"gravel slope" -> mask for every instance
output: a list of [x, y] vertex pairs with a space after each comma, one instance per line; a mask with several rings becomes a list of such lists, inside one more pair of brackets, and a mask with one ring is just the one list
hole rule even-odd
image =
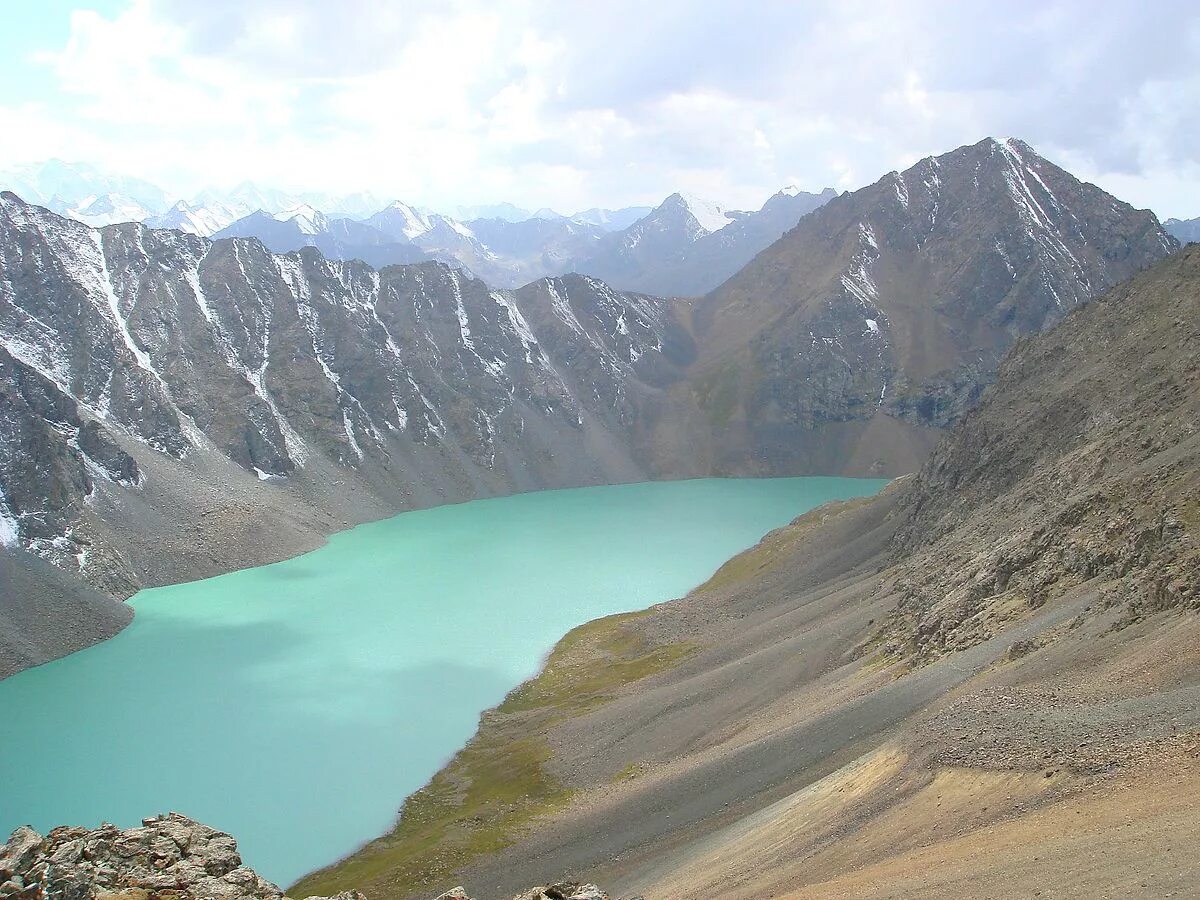
[[[0, 547], [0, 679], [27, 667], [39, 664], [94, 644], [98, 638], [107, 638], [119, 633], [132, 619], [134, 610], [128, 605], [104, 596], [32, 554]], [[55, 627], [47, 627], [46, 622], [53, 622]]]

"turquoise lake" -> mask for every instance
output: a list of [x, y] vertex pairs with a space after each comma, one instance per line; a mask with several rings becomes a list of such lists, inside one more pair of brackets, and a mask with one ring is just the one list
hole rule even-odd
[[710, 479], [539, 492], [410, 512], [334, 535], [323, 548], [285, 562], [186, 584], [143, 591], [131, 600], [137, 616], [124, 633], [98, 646], [0, 682], [0, 836], [22, 823], [43, 831], [59, 824], [138, 824], [142, 817], [174, 809], [235, 835], [246, 863], [281, 885], [340, 857], [391, 827], [403, 798], [422, 785], [474, 732], [479, 714], [536, 671], [548, 650], [570, 628], [602, 615], [642, 608], [683, 594], [707, 578], [725, 559], [805, 511], [829, 500], [873, 494], [885, 480], [790, 477], [786, 479]]

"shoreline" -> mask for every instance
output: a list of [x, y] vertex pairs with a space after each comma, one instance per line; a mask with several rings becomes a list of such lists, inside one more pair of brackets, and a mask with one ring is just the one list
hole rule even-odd
[[[690, 603], [722, 597], [762, 572], [754, 563], [747, 572], [742, 564], [772, 551], [772, 546], [828, 516], [854, 515], [886, 496], [885, 506], [892, 506], [901, 485], [911, 482], [911, 475], [889, 480], [876, 494], [845, 500], [831, 500], [804, 513], [722, 562], [709, 577], [685, 594], [635, 611], [600, 617], [577, 626], [557, 641], [537, 673], [512, 689], [500, 704], [484, 711], [470, 740], [420, 789], [402, 800], [394, 827], [338, 861], [308, 873], [287, 888], [289, 895], [336, 893], [351, 886], [378, 898], [417, 896], [453, 882], [478, 861], [501, 853], [542, 820], [566, 813], [581, 795], [556, 772], [555, 748], [548, 735], [577, 716], [593, 712], [634, 687], [679, 668], [711, 645], [676, 634], [668, 636], [654, 620], [662, 614], [678, 619]], [[400, 877], [403, 889], [382, 889], [379, 877]], [[546, 878], [573, 876], [574, 872], [553, 872]], [[421, 861], [437, 847], [433, 861]], [[385, 876], [391, 869], [403, 873], [397, 876]]]
[[[0, 682], [28, 669], [38, 667], [86, 650], [110, 640], [124, 631], [136, 615], [136, 608], [131, 601], [142, 592], [217, 578], [237, 572], [284, 563], [324, 548], [336, 536], [408, 513], [502, 499], [529, 494], [539, 494], [587, 489], [695, 481], [752, 479], [769, 480], [784, 478], [847, 478], [866, 481], [885, 481], [890, 480], [865, 476], [817, 475], [775, 475], [753, 476], [727, 475], [690, 475], [664, 478], [607, 481], [600, 483], [515, 490], [440, 502], [417, 503], [374, 514], [375, 510], [369, 510], [368, 517], [343, 521], [330, 531], [311, 527], [305, 531], [313, 540], [296, 542], [285, 550], [285, 556], [267, 553], [260, 561], [221, 567], [195, 578], [157, 581], [143, 585], [131, 593], [114, 596], [99, 595], [102, 600], [111, 600], [115, 609], [126, 608], [132, 613], [119, 629], [69, 649], [65, 652], [30, 664], [14, 659], [11, 671], [0, 670]], [[60, 569], [28, 551], [7, 548], [10, 557], [27, 557], [46, 567], [62, 582], [74, 586], [79, 593], [89, 594], [98, 593], [84, 578]], [[184, 556], [176, 561], [185, 570], [195, 562]], [[289, 494], [297, 494], [291, 485], [286, 485]]]

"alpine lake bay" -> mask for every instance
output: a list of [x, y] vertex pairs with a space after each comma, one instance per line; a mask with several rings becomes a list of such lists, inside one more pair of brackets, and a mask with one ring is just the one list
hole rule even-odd
[[872, 495], [886, 479], [807, 478], [705, 479], [545, 491], [408, 512], [333, 535], [323, 548], [286, 561], [199, 581], [141, 591], [130, 601], [137, 611], [133, 623], [113, 640], [0, 681], [0, 721], [21, 724], [0, 742], [0, 835], [23, 823], [43, 831], [60, 823], [135, 825], [143, 817], [174, 809], [237, 835], [246, 864], [281, 884], [343, 856], [392, 826], [402, 799], [422, 786], [475, 731], [479, 715], [536, 672], [549, 649], [571, 628], [594, 618], [642, 608], [683, 595], [730, 557], [778, 526], [827, 501]]

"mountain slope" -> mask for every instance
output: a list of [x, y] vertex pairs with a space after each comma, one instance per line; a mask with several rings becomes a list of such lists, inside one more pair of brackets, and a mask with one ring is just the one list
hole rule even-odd
[[[24, 668], [66, 655], [117, 633], [131, 621], [133, 614], [131, 607], [102, 594], [31, 553], [0, 546], [0, 582], [3, 586], [3, 614], [0, 618], [0, 679]], [[47, 619], [57, 624], [55, 628], [46, 628]]]
[[991, 380], [998, 361], [1018, 336], [1037, 332], [1061, 319], [1067, 311], [1178, 248], [1151, 213], [1134, 209], [1046, 161], [1021, 141], [989, 139], [888, 175], [869, 187], [830, 200], [719, 288], [689, 309], [700, 353], [688, 377], [700, 418], [710, 428], [714, 470], [735, 473], [810, 471], [903, 471], [919, 463], [941, 429], [959, 418]]
[[[875, 499], [823, 506], [768, 536], [683, 600], [581, 626], [561, 641], [542, 672], [482, 718], [478, 735], [414, 800], [394, 831], [340, 864], [303, 880], [293, 894], [353, 886], [379, 898], [417, 896], [425, 884], [465, 882], [469, 890], [500, 897], [523, 882], [571, 870], [619, 892], [660, 897], [891, 896], [896, 889], [933, 896], [1010, 894], [1015, 883], [1051, 893], [1109, 891], [1150, 897], [1185, 889], [1197, 875], [1200, 815], [1190, 800], [1200, 783], [1200, 433], [1200, 248], [1191, 248], [1153, 267], [1013, 349], [981, 404], [945, 440], [916, 477], [901, 478]], [[531, 786], [505, 808], [475, 815], [476, 789], [498, 775]], [[405, 839], [431, 822], [455, 822], [418, 846]], [[1171, 859], [1149, 850], [1169, 840]]]
[[444, 265], [431, 262], [376, 271], [361, 263], [329, 261], [312, 249], [276, 256], [254, 240], [216, 240], [129, 224], [96, 231], [5, 194], [0, 198], [0, 429], [0, 542], [32, 550], [112, 595], [123, 596], [140, 586], [197, 577], [285, 556], [316, 545], [330, 530], [407, 507], [534, 488], [646, 478], [651, 466], [634, 437], [641, 417], [688, 356], [690, 345], [662, 300], [613, 291], [595, 280], [577, 277], [538, 282], [516, 292], [500, 293]]

